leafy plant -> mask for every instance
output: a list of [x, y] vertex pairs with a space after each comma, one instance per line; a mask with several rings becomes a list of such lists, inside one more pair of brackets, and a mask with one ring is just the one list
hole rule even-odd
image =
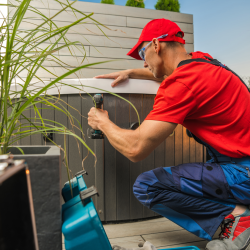
[[178, 0], [158, 0], [155, 6], [155, 9], [158, 10], [163, 10], [167, 11], [180, 12], [180, 4]]
[[[80, 70], [103, 62], [88, 64], [83, 64], [86, 57], [86, 52], [82, 43], [78, 41], [70, 41], [67, 37], [68, 31], [72, 28], [89, 21], [98, 26], [98, 28], [106, 27], [91, 17], [93, 13], [89, 14], [85, 14], [72, 6], [76, 1], [68, 2], [55, 1], [60, 4], [61, 9], [50, 18], [34, 7], [30, 6], [31, 0], [22, 1], [18, 0], [12, 3], [6, 4], [1, 4], [0, 6], [8, 6], [9, 10], [8, 19], [3, 17], [3, 21], [0, 27], [0, 44], [1, 48], [0, 59], [0, 82], [1, 86], [0, 101], [0, 154], [5, 154], [14, 144], [17, 148], [17, 143], [20, 139], [37, 134], [42, 134], [50, 141], [56, 145], [47, 135], [49, 133], [63, 134], [66, 142], [66, 136], [73, 136], [77, 142], [82, 144], [88, 149], [91, 154], [95, 156], [94, 152], [87, 145], [84, 140], [84, 134], [81, 127], [81, 123], [74, 118], [70, 113], [70, 109], [65, 108], [65, 104], [60, 98], [60, 87], [67, 85], [80, 91], [84, 91], [84, 85], [69, 85], [62, 80], [71, 74], [75, 74]], [[42, 117], [41, 110], [44, 107], [55, 110], [68, 117], [71, 128], [67, 128], [62, 124]], [[60, 60], [60, 56], [59, 52], [63, 49], [67, 49], [73, 57], [75, 48], [77, 55], [82, 54], [84, 59], [79, 67], [71, 67], [66, 63]], [[75, 15], [76, 20], [70, 24], [59, 27], [54, 20], [60, 14], [69, 10]], [[57, 75], [46, 68], [46, 64], [48, 61], [67, 71], [62, 75]], [[44, 82], [37, 73], [41, 69], [50, 73], [54, 76], [55, 80]], [[42, 21], [40, 23], [24, 18], [27, 12], [39, 17]], [[48, 95], [46, 92], [52, 88], [58, 89], [58, 93], [59, 97]], [[33, 28], [23, 30], [19, 27], [23, 23], [33, 24]], [[35, 115], [30, 118], [25, 116], [25, 110], [32, 110]], [[68, 174], [70, 180], [69, 170], [66, 153], [64, 156]], [[78, 129], [82, 132], [80, 137], [73, 130]], [[65, 154], [67, 149], [63, 149]], [[74, 124], [78, 124], [78, 128]]]
[[[73, 47], [86, 56], [84, 46], [78, 41], [71, 41], [67, 39], [66, 35], [69, 29], [78, 25], [89, 19], [99, 25], [101, 25], [92, 18], [93, 13], [87, 15], [73, 8], [73, 2], [65, 4], [65, 3], [58, 1], [63, 8], [50, 18], [46, 17], [43, 13], [30, 5], [30, 0], [24, 1], [15, 1], [14, 4], [7, 4], [9, 11], [8, 19], [5, 19], [0, 28], [0, 37], [1, 49], [5, 51], [0, 54], [1, 83], [0, 110], [0, 154], [6, 153], [8, 148], [14, 143], [24, 137], [38, 133], [46, 135], [48, 131], [53, 133], [66, 134], [73, 136], [86, 147], [94, 155], [92, 151], [81, 138], [61, 124], [52, 125], [54, 121], [43, 119], [37, 106], [39, 104], [44, 104], [48, 107], [53, 108], [67, 115], [74, 124], [74, 119], [67, 110], [63, 109], [60, 105], [55, 105], [56, 97], [46, 96], [46, 91], [51, 88], [56, 86], [60, 81], [69, 75], [89, 66], [91, 64], [85, 64], [72, 69], [67, 68], [56, 53], [65, 48], [71, 51]], [[55, 77], [53, 81], [35, 86], [36, 81], [42, 82], [37, 73], [39, 69], [49, 70], [43, 65], [47, 60], [53, 61], [57, 65], [67, 69], [67, 73], [58, 76], [51, 72]], [[67, 9], [80, 13], [81, 17], [71, 24], [60, 27], [59, 28], [52, 19]], [[43, 23], [36, 25], [35, 23], [35, 28], [25, 31], [19, 29], [20, 24], [25, 20], [24, 16], [28, 11], [41, 17]], [[23, 114], [26, 109], [34, 109], [35, 113], [35, 118], [28, 118]], [[1, 6], [6, 6], [6, 4], [1, 4]], [[25, 78], [21, 76], [25, 74]]]
[[108, 4], [115, 4], [114, 0], [101, 0], [101, 3]]
[[[80, 127], [82, 136], [78, 136], [74, 131], [76, 126], [73, 124], [80, 124], [70, 113], [60, 99], [60, 94], [58, 90], [59, 97], [46, 95], [46, 91], [52, 88], [58, 88], [59, 85], [68, 85], [61, 82], [64, 78], [82, 69], [99, 63], [89, 64], [84, 64], [73, 69], [61, 61], [59, 53], [61, 49], [68, 49], [73, 57], [72, 49], [76, 49], [78, 53], [82, 53], [83, 57], [86, 57], [84, 46], [80, 42], [67, 39], [67, 33], [71, 28], [90, 20], [99, 27], [102, 25], [91, 17], [93, 13], [87, 15], [72, 7], [74, 1], [68, 3], [57, 1], [63, 7], [58, 12], [51, 17], [47, 17], [37, 9], [29, 5], [31, 0], [28, 0], [5, 4], [0, 5], [9, 7], [8, 19], [3, 17], [3, 21], [0, 27], [0, 43], [1, 47], [0, 60], [0, 82], [1, 86], [0, 101], [0, 154], [5, 154], [14, 145], [21, 151], [23, 150], [16, 145], [21, 138], [37, 134], [43, 134], [50, 141], [56, 145], [57, 144], [48, 138], [47, 133], [55, 133], [64, 135], [64, 138], [69, 135], [74, 137], [78, 143], [83, 144], [91, 154], [95, 156], [94, 152], [90, 149], [83, 139], [84, 135]], [[46, 109], [53, 109], [58, 111], [67, 116], [72, 126], [70, 129], [61, 124], [51, 120], [42, 118], [41, 109], [42, 105], [46, 106]], [[60, 27], [53, 21], [55, 17], [69, 9], [80, 17], [70, 24]], [[43, 20], [39, 24], [33, 23], [34, 27], [26, 31], [19, 28], [22, 22], [25, 22], [25, 14], [28, 12], [38, 16]], [[52, 62], [56, 65], [66, 69], [66, 73], [62, 75], [58, 76], [54, 73], [49, 71], [45, 66], [48, 61]], [[54, 75], [55, 79], [50, 82], [43, 82], [36, 73], [41, 69], [45, 70]], [[67, 160], [66, 149], [61, 148], [64, 152], [64, 164], [66, 165], [69, 181], [70, 179], [70, 172]], [[31, 119], [25, 116], [25, 110], [34, 110], [34, 115]], [[82, 86], [70, 86], [81, 90]]]
[[[101, 24], [92, 18], [93, 13], [89, 14], [85, 14], [71, 6], [77, 1], [67, 2], [56, 1], [61, 5], [61, 9], [51, 17], [47, 17], [42, 12], [30, 5], [31, 0], [20, 1], [19, 0], [0, 5], [8, 7], [8, 17], [2, 17], [2, 22], [0, 28], [0, 44], [1, 48], [0, 59], [0, 130], [0, 154], [6, 154], [10, 148], [14, 145], [21, 151], [23, 150], [16, 145], [18, 141], [25, 137], [37, 134], [42, 134], [50, 141], [56, 145], [47, 135], [49, 133], [55, 133], [74, 137], [78, 143], [83, 144], [94, 157], [94, 153], [83, 140], [84, 135], [80, 126], [81, 136], [79, 136], [73, 131], [77, 128], [74, 124], [81, 124], [70, 113], [60, 99], [60, 91], [58, 91], [59, 97], [47, 95], [46, 92], [52, 88], [57, 88], [61, 85], [67, 85], [82, 90], [83, 86], [73, 86], [61, 82], [64, 78], [80, 70], [103, 62], [88, 64], [83, 64], [77, 67], [72, 67], [61, 61], [59, 52], [63, 49], [67, 49], [73, 57], [73, 49], [77, 49], [78, 56], [80, 52], [85, 60], [86, 54], [83, 44], [78, 41], [70, 41], [66, 35], [70, 29], [84, 23], [88, 20], [97, 25], [105, 27]], [[68, 117], [72, 128], [68, 128], [57, 122], [42, 117], [41, 112], [42, 105], [49, 109], [57, 110]], [[58, 15], [69, 10], [74, 13], [76, 20], [70, 24], [58, 27], [54, 20]], [[67, 72], [59, 76], [50, 71], [45, 66], [48, 61], [57, 66], [63, 67]], [[52, 74], [55, 79], [49, 82], [43, 82], [37, 73], [40, 68]], [[25, 14], [27, 13], [39, 17], [42, 21], [38, 24], [34, 23], [30, 20], [26, 21]], [[25, 22], [33, 25], [33, 28], [22, 30], [19, 26]], [[33, 110], [35, 115], [31, 118], [25, 116], [25, 110]], [[65, 162], [67, 169], [69, 180], [70, 178], [66, 153], [65, 156]]]
[[126, 5], [127, 6], [137, 7], [141, 8], [145, 8], [145, 5], [143, 0], [127, 0]]

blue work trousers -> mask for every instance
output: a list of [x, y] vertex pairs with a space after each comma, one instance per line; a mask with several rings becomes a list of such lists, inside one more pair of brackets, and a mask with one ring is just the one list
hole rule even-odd
[[141, 203], [155, 212], [169, 219], [183, 228], [204, 239], [211, 240], [214, 234], [223, 220], [225, 216], [229, 215], [234, 209], [237, 204], [250, 205], [250, 177], [248, 176], [250, 165], [250, 157], [245, 157], [236, 163], [231, 158], [230, 162], [222, 162], [216, 163], [212, 161], [205, 163], [193, 163], [183, 164], [173, 167], [160, 167], [141, 174], [137, 179], [133, 188], [134, 194]]

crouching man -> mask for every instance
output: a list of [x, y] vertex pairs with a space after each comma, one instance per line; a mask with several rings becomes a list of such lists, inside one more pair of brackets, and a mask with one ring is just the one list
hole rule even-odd
[[[199, 237], [211, 241], [206, 245], [206, 250], [233, 250], [246, 249], [250, 243], [250, 212], [248, 208], [250, 201], [250, 93], [243, 81], [233, 72], [208, 54], [200, 52], [187, 53], [184, 47], [184, 34], [176, 24], [167, 19], [157, 19], [149, 22], [144, 28], [138, 42], [131, 50], [128, 55], [139, 60], [144, 60], [144, 69], [130, 70], [99, 76], [99, 78], [115, 78], [113, 86], [128, 78], [154, 79], [163, 80], [157, 92], [153, 109], [137, 130], [126, 130], [120, 128], [110, 121], [106, 111], [92, 108], [89, 113], [88, 121], [90, 126], [103, 132], [113, 147], [133, 162], [139, 161], [145, 158], [172, 133], [176, 126], [180, 124], [187, 128], [198, 142], [206, 146], [212, 159], [206, 163], [191, 163], [170, 167], [163, 167], [151, 170], [140, 175], [135, 182], [133, 189], [135, 195], [140, 202], [157, 213], [169, 219]], [[221, 224], [222, 229], [219, 240], [211, 240], [214, 234]]]

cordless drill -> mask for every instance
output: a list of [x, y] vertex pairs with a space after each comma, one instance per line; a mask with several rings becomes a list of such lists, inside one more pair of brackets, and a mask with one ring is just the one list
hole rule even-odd
[[[94, 106], [95, 104], [97, 109], [98, 107], [100, 110], [102, 103], [103, 105], [103, 98], [101, 94], [96, 94], [93, 96], [94, 102]], [[103, 131], [91, 129], [91, 139], [102, 139], [104, 138], [104, 134], [101, 132]]]

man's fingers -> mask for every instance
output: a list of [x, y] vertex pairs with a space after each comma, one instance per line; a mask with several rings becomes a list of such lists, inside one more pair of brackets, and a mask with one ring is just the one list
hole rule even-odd
[[116, 75], [110, 74], [106, 74], [104, 75], [100, 75], [93, 77], [96, 78], [100, 78], [113, 79], [117, 77]]
[[97, 75], [99, 76], [95, 76], [92, 78], [105, 78], [106, 75]]
[[127, 73], [122, 71], [120, 72], [119, 72], [107, 74], [95, 76], [94, 78], [99, 79], [99, 78], [110, 79], [115, 79], [111, 84], [112, 87], [114, 87], [125, 80], [129, 77]]
[[119, 83], [124, 79], [120, 76], [110, 84], [112, 85], [110, 86], [115, 87], [117, 84], [118, 86], [118, 82]]

